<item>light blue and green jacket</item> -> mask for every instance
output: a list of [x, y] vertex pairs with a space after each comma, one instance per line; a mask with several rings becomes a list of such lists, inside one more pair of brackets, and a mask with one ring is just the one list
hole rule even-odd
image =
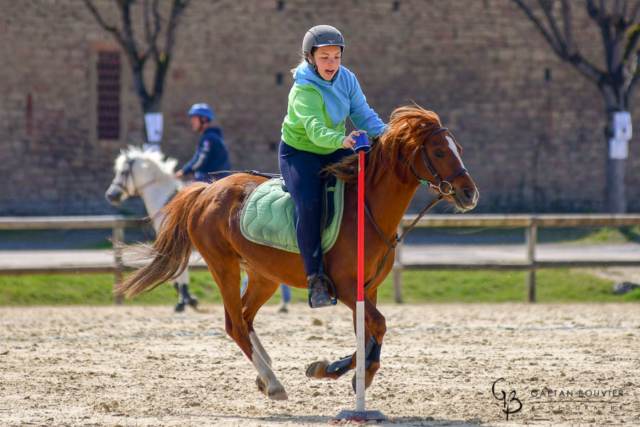
[[294, 75], [295, 82], [289, 94], [288, 105], [288, 113], [282, 125], [282, 140], [294, 148], [320, 154], [328, 154], [342, 148], [342, 142], [345, 138], [346, 118], [349, 117], [358, 130], [364, 130], [372, 138], [386, 131], [386, 126], [368, 105], [355, 75], [341, 65], [335, 77], [331, 82], [322, 79], [306, 61], [298, 67]]

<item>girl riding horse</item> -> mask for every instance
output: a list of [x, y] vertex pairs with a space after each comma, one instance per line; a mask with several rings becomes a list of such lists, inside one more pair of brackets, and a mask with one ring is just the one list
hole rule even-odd
[[[354, 137], [367, 132], [372, 138], [384, 132], [385, 125], [368, 105], [355, 75], [340, 64], [345, 46], [343, 35], [336, 28], [326, 25], [320, 25], [312, 28], [305, 34], [302, 45], [302, 63], [293, 71], [295, 82], [289, 94], [288, 113], [282, 126], [282, 140], [280, 144], [280, 168], [286, 185], [295, 205], [294, 219], [298, 244], [305, 268], [309, 292], [309, 305], [313, 308], [329, 306], [332, 301], [327, 291], [327, 284], [330, 280], [325, 273], [321, 243], [321, 215], [320, 206], [322, 182], [320, 171], [330, 164], [339, 162], [343, 157], [353, 153]], [[345, 123], [348, 116], [358, 129], [345, 136]]]

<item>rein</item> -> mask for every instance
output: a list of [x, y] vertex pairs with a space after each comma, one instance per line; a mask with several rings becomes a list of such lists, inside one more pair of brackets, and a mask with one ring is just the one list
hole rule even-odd
[[368, 281], [364, 286], [365, 291], [369, 287], [374, 280], [378, 277], [386, 263], [391, 252], [393, 250], [401, 243], [404, 238], [415, 226], [422, 217], [431, 209], [444, 199], [444, 195], [442, 194], [436, 196], [418, 216], [401, 236], [396, 233], [395, 241], [392, 245], [386, 237], [375, 221], [366, 203], [365, 204], [365, 213], [384, 242], [389, 248], [382, 262], [379, 266], [373, 278]]

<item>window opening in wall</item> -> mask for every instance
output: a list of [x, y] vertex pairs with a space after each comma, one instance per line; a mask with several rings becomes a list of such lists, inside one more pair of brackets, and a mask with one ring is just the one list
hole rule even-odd
[[277, 4], [277, 9], [279, 10], [283, 10], [285, 5], [285, 2], [283, 1], [278, 1]]
[[99, 139], [119, 139], [120, 135], [120, 89], [121, 79], [120, 72], [121, 68], [120, 59], [120, 52], [116, 51], [98, 51], [97, 72], [97, 134]]
[[276, 76], [276, 84], [278, 85], [282, 85], [283, 81], [283, 74], [281, 73], [277, 73]]

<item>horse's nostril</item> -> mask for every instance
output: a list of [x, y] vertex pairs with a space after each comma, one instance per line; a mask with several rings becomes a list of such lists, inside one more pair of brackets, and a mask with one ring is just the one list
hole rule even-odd
[[464, 190], [463, 188], [463, 193], [466, 199], [468, 200], [472, 200], [472, 193], [469, 189], [465, 188]]

